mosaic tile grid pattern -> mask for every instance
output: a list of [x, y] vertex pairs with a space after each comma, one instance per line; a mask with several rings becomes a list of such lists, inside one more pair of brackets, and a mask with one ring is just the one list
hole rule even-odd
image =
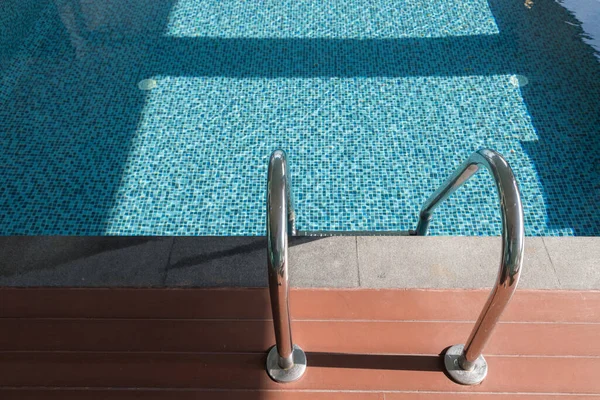
[[[600, 169], [600, 67], [575, 18], [554, 1], [542, 0], [532, 8], [504, 0], [478, 1], [467, 7], [459, 2], [427, 2], [418, 8], [413, 1], [336, 2], [327, 10], [314, 1], [266, 2], [263, 10], [236, 0], [216, 14], [217, 3], [206, 1], [165, 1], [147, 8], [147, 1], [47, 2], [26, 38], [2, 37], [2, 44], [13, 50], [0, 77], [0, 135], [1, 143], [0, 234], [138, 235], [264, 235], [266, 170], [269, 153], [278, 147], [287, 151], [292, 175], [299, 230], [407, 230], [415, 227], [419, 206], [471, 152], [486, 146], [504, 154], [514, 169], [522, 191], [527, 235], [600, 235]], [[441, 235], [498, 235], [501, 229], [494, 184], [486, 173], [477, 175], [437, 211], [430, 233]], [[137, 85], [141, 79], [156, 79], [156, 89], [142, 92]], [[527, 76], [529, 85], [518, 88], [514, 76]]]
[[331, 0], [327, 1], [313, 0], [271, 0], [256, 2], [205, 0], [180, 0], [175, 5], [170, 15], [167, 34], [171, 36], [186, 37], [259, 38], [339, 38], [344, 39], [426, 37], [497, 34], [498, 30], [486, 0], [474, 0], [467, 3], [459, 0], [431, 1], [409, 0], [398, 1], [380, 0]]

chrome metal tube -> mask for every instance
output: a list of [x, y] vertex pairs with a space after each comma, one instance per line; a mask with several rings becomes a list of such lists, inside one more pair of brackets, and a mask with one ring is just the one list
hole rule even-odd
[[289, 310], [289, 281], [287, 263], [288, 238], [290, 225], [288, 215], [290, 192], [288, 185], [288, 174], [285, 153], [279, 149], [271, 155], [268, 170], [267, 213], [267, 239], [268, 275], [271, 304], [275, 331], [276, 345], [279, 356], [278, 365], [285, 370], [293, 367], [293, 344], [292, 340]]
[[492, 150], [484, 149], [476, 152], [429, 198], [421, 209], [418, 226], [416, 230], [418, 235], [426, 235], [430, 220], [435, 209], [440, 203], [448, 197], [483, 166], [489, 170], [493, 177], [498, 191], [502, 220], [502, 256], [496, 282], [457, 362], [463, 370], [469, 371], [473, 369], [506, 306], [510, 300], [517, 286], [522, 267], [524, 244], [524, 222], [523, 211], [518, 186], [512, 170], [506, 160], [498, 153]]
[[291, 185], [287, 166], [285, 153], [277, 149], [272, 155], [269, 162], [268, 171], [267, 200], [267, 242], [268, 276], [270, 296], [276, 341], [276, 345], [271, 348], [266, 358], [266, 371], [273, 380], [280, 383], [287, 383], [295, 381], [301, 378], [307, 369], [306, 353], [298, 346], [293, 344], [291, 332], [291, 321], [289, 309], [289, 284], [287, 251], [289, 238], [295, 231], [294, 223], [295, 217], [292, 201]]

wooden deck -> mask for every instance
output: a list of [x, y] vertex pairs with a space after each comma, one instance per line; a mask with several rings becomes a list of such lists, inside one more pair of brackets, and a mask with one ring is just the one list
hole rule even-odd
[[448, 346], [465, 341], [487, 295], [486, 291], [456, 290], [293, 290], [291, 297], [294, 341], [306, 350], [309, 365], [306, 375], [296, 383], [281, 385], [270, 380], [264, 370], [266, 351], [274, 342], [267, 291], [263, 289], [214, 289], [192, 290], [142, 289], [0, 289], [0, 399], [183, 399], [373, 399], [402, 400], [445, 399], [455, 400], [504, 399], [600, 399], [600, 292], [562, 291], [518, 291], [485, 351], [489, 366], [488, 378], [479, 386], [467, 387], [453, 383], [444, 373], [440, 355]]

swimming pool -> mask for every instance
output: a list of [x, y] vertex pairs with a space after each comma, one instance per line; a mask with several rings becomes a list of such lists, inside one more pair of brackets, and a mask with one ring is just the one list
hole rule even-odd
[[[527, 235], [600, 235], [600, 65], [579, 21], [556, 1], [456, 0], [356, 0], [350, 1], [284, 0], [256, 2], [204, 0], [124, 1], [73, 0], [9, 1], [0, 13], [0, 135], [1, 140], [0, 235], [264, 235], [267, 162], [271, 152], [280, 147], [288, 153], [299, 230], [380, 231], [414, 229], [420, 204], [474, 151], [485, 146], [503, 153], [513, 168], [522, 193]], [[438, 235], [495, 235], [500, 233], [500, 217], [492, 179], [481, 172], [438, 210], [429, 232]], [[139, 82], [148, 79], [156, 86], [149, 91], [139, 87]]]

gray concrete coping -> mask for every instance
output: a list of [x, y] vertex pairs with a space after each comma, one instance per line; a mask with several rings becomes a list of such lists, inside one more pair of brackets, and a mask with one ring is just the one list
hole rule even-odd
[[[37, 286], [62, 287], [267, 287], [266, 259], [266, 241], [264, 237], [178, 237], [170, 238], [148, 237], [0, 237], [0, 286], [26, 287]], [[326, 288], [485, 288], [493, 285], [499, 267], [501, 239], [496, 237], [339, 236], [316, 238], [292, 238], [289, 250], [290, 280], [293, 287]], [[565, 289], [600, 290], [600, 237], [527, 237], [525, 243], [525, 256], [520, 287], [532, 289]]]

